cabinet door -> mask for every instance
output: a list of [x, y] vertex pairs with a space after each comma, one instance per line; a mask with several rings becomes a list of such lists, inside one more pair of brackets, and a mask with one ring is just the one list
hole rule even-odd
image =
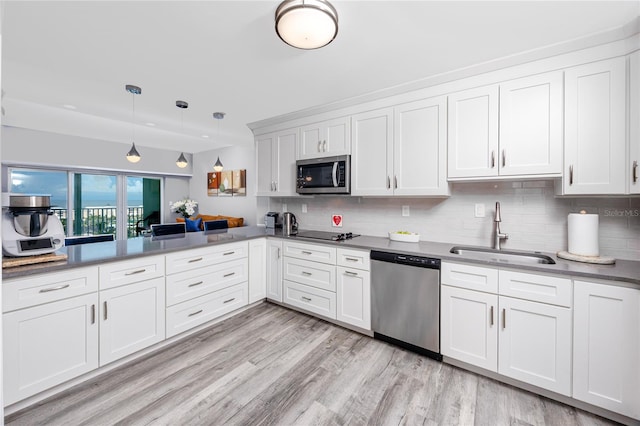
[[478, 88], [452, 94], [448, 98], [448, 178], [456, 178], [494, 176], [498, 174], [497, 162], [498, 148], [498, 85]]
[[547, 175], [552, 174], [561, 175], [562, 169], [563, 123], [563, 73], [559, 71], [515, 80], [500, 84], [499, 123], [499, 175]]
[[265, 298], [266, 298], [267, 266], [267, 244], [266, 239], [262, 238], [262, 239], [253, 240], [249, 242], [249, 284], [248, 303], [253, 303]]
[[337, 267], [337, 320], [368, 330], [371, 330], [371, 306], [370, 283], [370, 272], [362, 270], [342, 267]]
[[272, 169], [275, 156], [273, 151], [275, 135], [273, 134], [270, 134], [257, 137], [255, 141], [256, 159], [256, 195], [261, 196], [270, 196], [274, 190], [274, 186], [273, 173]]
[[350, 154], [350, 117], [343, 117], [337, 119], [324, 121], [301, 127], [300, 132], [300, 140], [298, 154], [298, 158], [303, 159], [315, 158], [338, 155], [345, 155]]
[[98, 354], [97, 293], [85, 295], [17, 311], [3, 315], [4, 399], [5, 405], [9, 405], [42, 391], [88, 372], [98, 367]]
[[401, 105], [394, 109], [394, 149], [393, 153], [394, 167], [393, 185], [395, 195], [449, 195], [449, 187], [447, 183], [446, 120], [446, 96]]
[[498, 353], [498, 323], [496, 318], [498, 311], [498, 296], [454, 287], [441, 286], [441, 349], [443, 355], [493, 371], [497, 371]]
[[282, 196], [292, 196], [297, 195], [296, 190], [296, 156], [298, 133], [298, 129], [292, 129], [287, 131], [277, 132], [275, 139], [277, 156], [273, 163], [272, 174], [274, 183], [275, 195]]
[[165, 281], [163, 277], [151, 280], [111, 289], [100, 292], [100, 366], [104, 365], [164, 340], [165, 336]]
[[565, 159], [563, 185], [565, 194], [624, 194], [627, 180], [625, 176], [625, 58], [622, 57], [588, 64], [568, 69], [565, 73]]
[[640, 370], [639, 366], [640, 354], [640, 290], [591, 282], [574, 281], [573, 379], [573, 397], [577, 399], [640, 420]]
[[393, 108], [386, 108], [352, 116], [352, 150], [351, 191], [352, 195], [392, 195], [393, 161]]
[[640, 194], [640, 51], [637, 51], [630, 56], [630, 142], [629, 171], [628, 175], [630, 179], [630, 183], [629, 192], [633, 194]]
[[500, 312], [499, 353], [498, 372], [503, 375], [568, 396], [571, 394], [571, 309], [506, 297], [499, 297]]
[[266, 272], [266, 280], [267, 292], [266, 297], [279, 302], [283, 301], [282, 265], [282, 241], [278, 240], [267, 240], [267, 247]]

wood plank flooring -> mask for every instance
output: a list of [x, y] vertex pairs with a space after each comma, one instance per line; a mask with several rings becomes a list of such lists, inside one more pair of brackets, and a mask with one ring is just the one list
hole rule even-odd
[[10, 415], [4, 420], [9, 425], [363, 425], [611, 425], [615, 423], [565, 405], [427, 358], [276, 305], [263, 303], [154, 354], [149, 355], [66, 391], [28, 409]]

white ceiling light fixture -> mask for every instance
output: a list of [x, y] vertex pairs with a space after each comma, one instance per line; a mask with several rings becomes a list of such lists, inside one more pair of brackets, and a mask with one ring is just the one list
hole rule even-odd
[[[181, 112], [181, 133], [183, 133], [183, 117], [184, 109], [188, 109], [188, 103], [184, 101], [180, 100], [176, 101], [176, 107], [180, 108]], [[183, 152], [182, 151], [179, 157], [176, 162], [176, 165], [181, 168], [185, 168], [188, 164], [188, 162], [185, 157]]]
[[127, 160], [132, 163], [136, 163], [140, 161], [141, 157], [137, 150], [135, 146], [135, 121], [134, 123], [135, 115], [135, 95], [141, 94], [141, 88], [137, 86], [133, 85], [126, 85], [125, 87], [126, 91], [132, 94], [132, 147], [126, 155]]
[[285, 0], [278, 6], [275, 16], [275, 28], [278, 35], [284, 42], [294, 47], [302, 49], [316, 49], [325, 46], [334, 40], [338, 31], [338, 17], [336, 9], [327, 1], [323, 0]]
[[[220, 120], [224, 119], [225, 113], [221, 112], [215, 112], [214, 114], [213, 112], [213, 117], [218, 120], [218, 132], [217, 130], [218, 136], [217, 138], [219, 142], [219, 132]], [[223, 165], [220, 160], [219, 155], [217, 159], [217, 160], [213, 167], [214, 171], [217, 172], [221, 172], [223, 169]]]

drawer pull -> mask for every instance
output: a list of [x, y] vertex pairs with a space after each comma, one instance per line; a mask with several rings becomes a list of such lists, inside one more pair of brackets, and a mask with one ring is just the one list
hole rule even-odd
[[203, 257], [199, 257], [199, 258], [192, 259], [187, 262], [189, 263], [193, 263], [198, 262], [203, 260]]
[[305, 301], [306, 302], [311, 302], [312, 300], [313, 299], [303, 296], [301, 296], [301, 300]]
[[96, 309], [95, 304], [92, 304], [91, 309], [91, 324], [95, 324], [96, 318]]
[[346, 257], [345, 258], [346, 261], [354, 262], [358, 262], [360, 260], [356, 258]]
[[357, 276], [358, 274], [355, 272], [349, 271], [345, 271], [345, 275], [353, 276]]
[[198, 281], [200, 282], [193, 283], [188, 285], [188, 287], [193, 287], [203, 284], [203, 281]]
[[235, 300], [235, 297], [224, 301], [223, 300], [223, 304], [226, 304], [231, 302]]
[[235, 275], [235, 272], [231, 272], [231, 273], [224, 274], [223, 276], [224, 278], [229, 277]]
[[103, 304], [104, 316], [104, 320], [107, 320], [108, 318], [108, 312], [107, 305], [107, 301], [104, 301]]
[[303, 251], [300, 253], [307, 255], [312, 255], [313, 253], [309, 251]]
[[71, 285], [69, 284], [66, 284], [55, 287], [47, 288], [39, 290], [39, 293], [43, 293], [60, 290], [66, 288], [67, 288]]
[[125, 276], [129, 276], [146, 272], [146, 269], [139, 269], [141, 270], [137, 270], [125, 273]]
[[203, 312], [202, 308], [201, 310], [199, 310], [188, 315], [190, 317], [197, 315]]
[[301, 275], [310, 276], [312, 275], [312, 273], [305, 271], [300, 272], [303, 274]]
[[235, 251], [230, 251], [232, 252], [227, 252], [223, 253], [223, 257], [224, 256], [235, 254]]

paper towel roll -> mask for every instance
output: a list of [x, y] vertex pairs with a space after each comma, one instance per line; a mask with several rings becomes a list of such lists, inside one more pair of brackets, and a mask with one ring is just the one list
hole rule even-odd
[[572, 213], [568, 215], [568, 252], [572, 254], [587, 256], [599, 256], [599, 246], [598, 242], [599, 236], [598, 232], [599, 218], [598, 214]]

